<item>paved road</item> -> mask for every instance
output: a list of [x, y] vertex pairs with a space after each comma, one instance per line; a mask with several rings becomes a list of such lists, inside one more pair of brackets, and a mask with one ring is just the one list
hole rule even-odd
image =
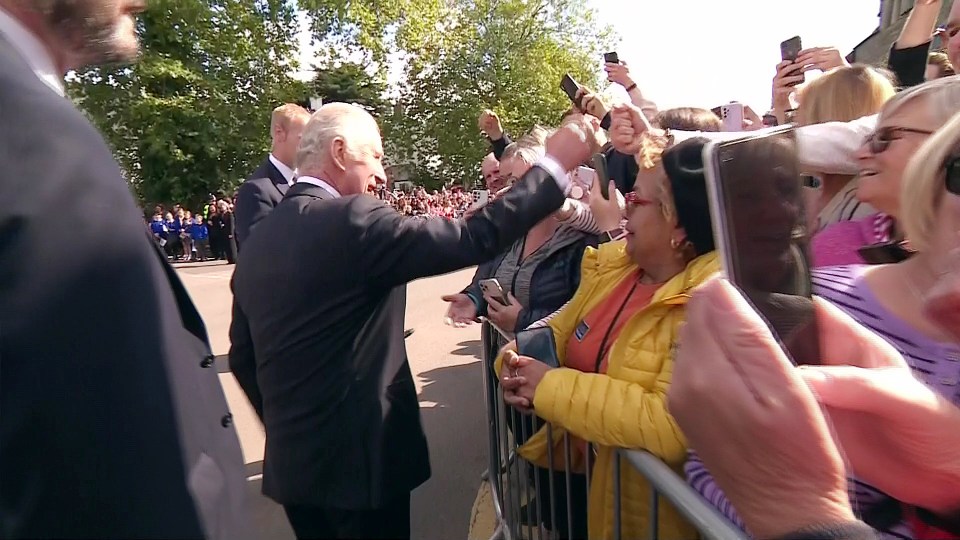
[[[429, 540], [452, 540], [467, 537], [471, 508], [478, 489], [486, 455], [481, 375], [478, 361], [480, 348], [478, 328], [456, 329], [445, 326], [442, 321], [445, 305], [439, 298], [442, 293], [459, 291], [473, 274], [468, 270], [415, 282], [408, 287], [406, 327], [417, 330], [406, 342], [419, 394], [422, 416], [430, 447], [433, 477], [412, 494], [412, 538]], [[231, 300], [229, 281], [233, 267], [218, 263], [182, 266], [178, 271], [206, 323], [214, 353], [218, 355], [221, 382], [234, 415], [250, 477], [248, 483], [254, 507], [252, 513], [261, 538], [275, 540], [294, 539], [281, 508], [260, 495], [260, 462], [263, 456], [263, 429], [228, 369], [225, 355], [229, 347], [228, 333]]]

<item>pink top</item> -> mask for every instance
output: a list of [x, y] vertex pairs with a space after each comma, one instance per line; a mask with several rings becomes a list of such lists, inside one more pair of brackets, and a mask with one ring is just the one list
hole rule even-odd
[[813, 260], [813, 267], [835, 266], [866, 263], [858, 253], [859, 248], [881, 242], [889, 242], [894, 218], [882, 213], [878, 213], [859, 220], [841, 222], [831, 225], [814, 235], [811, 244], [811, 252]]

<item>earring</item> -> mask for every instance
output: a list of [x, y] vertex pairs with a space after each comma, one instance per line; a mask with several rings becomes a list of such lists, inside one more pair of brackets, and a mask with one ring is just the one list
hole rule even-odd
[[673, 238], [671, 238], [670, 243], [671, 249], [676, 250], [674, 251], [678, 250], [682, 243]]

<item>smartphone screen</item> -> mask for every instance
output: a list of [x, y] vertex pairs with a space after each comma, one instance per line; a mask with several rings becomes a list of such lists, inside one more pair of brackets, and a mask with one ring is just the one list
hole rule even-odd
[[604, 54], [604, 59], [605, 63], [609, 63], [618, 64], [620, 63], [619, 58], [617, 52], [609, 52]]
[[790, 61], [792, 62], [796, 60], [802, 48], [802, 42], [800, 36], [794, 36], [794, 37], [784, 41], [780, 44], [781, 52], [781, 57], [783, 61]]
[[578, 83], [568, 74], [565, 74], [561, 81], [561, 87], [565, 93], [566, 93], [570, 100], [579, 106], [576, 95], [580, 87]]
[[704, 151], [716, 241], [727, 276], [744, 294], [769, 325], [795, 364], [820, 364], [819, 340], [812, 294], [809, 250], [810, 236], [798, 163], [794, 130], [787, 128], [741, 139], [710, 144]]

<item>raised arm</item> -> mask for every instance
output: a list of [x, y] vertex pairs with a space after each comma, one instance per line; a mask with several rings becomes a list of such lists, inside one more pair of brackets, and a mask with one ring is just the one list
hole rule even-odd
[[925, 81], [927, 62], [934, 31], [942, 4], [942, 0], [917, 0], [914, 5], [898, 38], [890, 52], [888, 60], [888, 67], [895, 74], [900, 85], [905, 88], [915, 86]]
[[593, 132], [584, 125], [571, 123], [554, 133], [546, 143], [547, 155], [506, 193], [466, 220], [414, 220], [405, 218], [383, 202], [371, 197], [358, 197], [352, 204], [353, 225], [358, 228], [361, 269], [364, 279], [372, 286], [395, 286], [418, 278], [445, 273], [489, 260], [517, 240], [536, 224], [557, 210], [564, 201], [569, 182], [565, 171], [571, 169], [589, 157], [591, 147], [586, 138]]

